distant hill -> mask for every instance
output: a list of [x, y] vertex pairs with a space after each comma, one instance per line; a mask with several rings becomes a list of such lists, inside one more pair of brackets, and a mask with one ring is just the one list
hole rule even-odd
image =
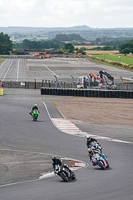
[[55, 35], [66, 34], [66, 35], [75, 34], [80, 35], [81, 37], [88, 41], [92, 41], [97, 39], [98, 38], [105, 38], [103, 37], [110, 38], [133, 38], [133, 28], [92, 28], [88, 26], [84, 25], [83, 26], [63, 27], [15, 27], [11, 26], [7, 27], [0, 27], [0, 32], [7, 33], [13, 41], [14, 42], [21, 42], [25, 39], [33, 40], [37, 41], [40, 40], [50, 40], [55, 38], [57, 36]]
[[6, 33], [19, 32], [31, 32], [46, 31], [57, 31], [72, 30], [87, 30], [91, 29], [91, 28], [85, 25], [81, 26], [67, 27], [22, 27], [14, 26], [4, 27], [0, 27], [0, 32]]

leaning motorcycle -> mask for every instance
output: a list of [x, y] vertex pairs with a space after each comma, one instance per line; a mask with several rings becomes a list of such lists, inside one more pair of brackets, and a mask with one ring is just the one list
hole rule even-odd
[[104, 169], [109, 168], [109, 163], [107, 159], [104, 154], [100, 154], [99, 152], [95, 151], [94, 152], [92, 156], [92, 165], [94, 166], [98, 165], [101, 169]]
[[58, 164], [56, 165], [55, 166], [54, 173], [61, 177], [65, 182], [69, 182], [69, 181], [77, 179], [76, 178], [74, 172], [72, 171], [67, 167], [64, 166], [66, 165], [61, 166]]
[[34, 109], [32, 115], [33, 121], [37, 121], [39, 113], [40, 112], [36, 109]]

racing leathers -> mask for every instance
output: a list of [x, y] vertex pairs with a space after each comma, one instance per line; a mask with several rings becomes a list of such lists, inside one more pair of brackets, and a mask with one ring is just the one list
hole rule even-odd
[[98, 153], [102, 153], [102, 147], [101, 146], [96, 139], [92, 138], [91, 139], [90, 141], [87, 141], [88, 155], [91, 161], [92, 159], [93, 152], [96, 150], [100, 152]]
[[52, 162], [53, 168], [55, 171], [55, 166], [58, 165], [62, 167], [64, 167], [68, 169], [71, 174], [72, 174], [72, 172], [69, 168], [68, 165], [63, 163], [63, 161], [55, 156], [52, 158], [53, 164]]
[[40, 113], [37, 105], [35, 104], [32, 108], [29, 114], [32, 115], [32, 114], [35, 109], [38, 110], [39, 114]]

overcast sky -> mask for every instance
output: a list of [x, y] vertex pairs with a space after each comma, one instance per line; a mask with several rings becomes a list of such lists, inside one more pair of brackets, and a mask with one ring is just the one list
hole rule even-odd
[[0, 27], [14, 26], [43, 27], [68, 27], [86, 25], [93, 28], [105, 28], [128, 27], [133, 27], [133, 0], [0, 0]]

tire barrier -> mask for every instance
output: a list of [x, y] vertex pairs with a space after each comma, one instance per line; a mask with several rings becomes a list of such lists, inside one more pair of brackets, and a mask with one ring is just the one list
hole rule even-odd
[[67, 96], [71, 96], [88, 97], [92, 97], [109, 98], [127, 98], [132, 99], [133, 97], [133, 91], [127, 91], [123, 90], [125, 91], [119, 90], [105, 90], [89, 89], [74, 89], [70, 88], [72, 89], [67, 88], [69, 89], [63, 88], [41, 88], [41, 95], [56, 95]]

